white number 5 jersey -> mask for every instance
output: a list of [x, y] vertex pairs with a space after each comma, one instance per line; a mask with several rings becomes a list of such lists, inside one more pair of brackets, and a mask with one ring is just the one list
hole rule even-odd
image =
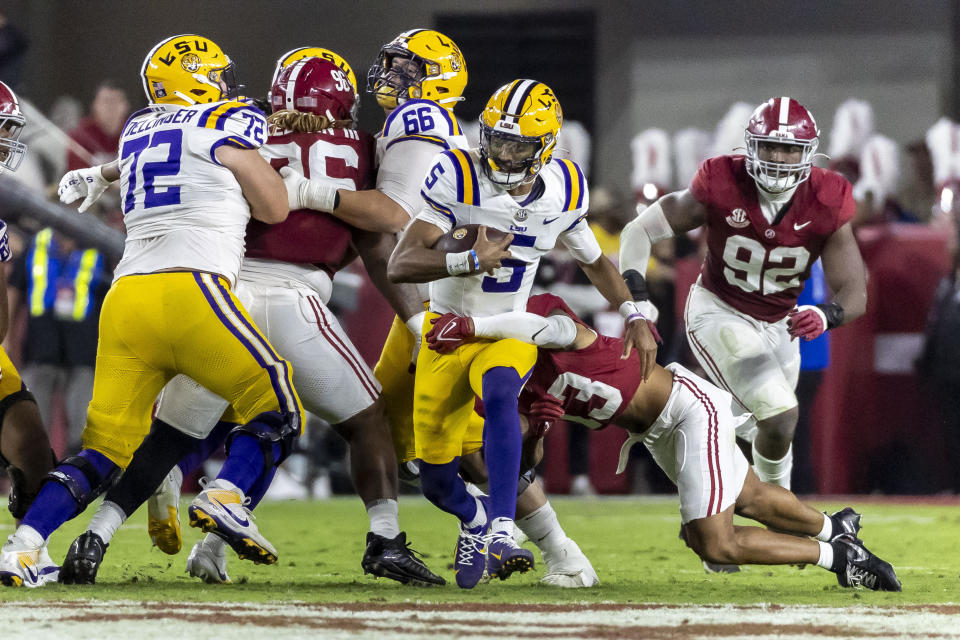
[[124, 255], [115, 272], [116, 277], [178, 267], [221, 274], [234, 284], [243, 258], [245, 229], [250, 217], [249, 206], [233, 173], [217, 161], [215, 152], [222, 144], [247, 149], [258, 149], [266, 140], [267, 126], [262, 112], [247, 104], [236, 101], [223, 101], [197, 106], [153, 105], [135, 113], [125, 125], [119, 148], [121, 195], [127, 233]]
[[518, 199], [496, 187], [483, 176], [477, 151], [451, 150], [439, 155], [426, 177], [421, 194], [425, 205], [418, 218], [441, 228], [445, 232], [463, 224], [482, 224], [515, 235], [509, 250], [512, 256], [490, 275], [483, 273], [441, 279], [430, 283], [430, 309], [438, 313], [454, 312], [461, 315], [482, 316], [525, 309], [540, 258], [555, 247], [558, 240], [581, 262], [592, 263], [601, 256], [601, 250], [585, 219], [588, 206], [588, 192], [585, 178], [578, 166], [570, 160], [554, 159], [541, 170], [530, 194]]

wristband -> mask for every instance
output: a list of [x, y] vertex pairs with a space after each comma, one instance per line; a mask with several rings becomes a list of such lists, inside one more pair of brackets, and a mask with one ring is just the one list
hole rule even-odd
[[472, 250], [457, 253], [451, 252], [446, 253], [446, 262], [447, 272], [452, 276], [456, 276], [470, 273], [475, 270], [473, 266], [473, 261], [476, 260], [476, 252]]
[[823, 304], [815, 305], [824, 315], [826, 322], [826, 329], [829, 330], [834, 328], [843, 324], [844, 318], [844, 310], [840, 305], [834, 302]]
[[628, 324], [633, 321], [641, 319], [645, 320], [646, 316], [641, 311], [637, 303], [633, 301], [624, 301], [619, 308], [619, 312], [624, 320], [625, 324]]

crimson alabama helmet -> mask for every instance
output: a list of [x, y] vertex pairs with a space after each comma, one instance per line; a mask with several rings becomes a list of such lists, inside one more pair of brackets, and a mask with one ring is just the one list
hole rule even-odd
[[0, 80], [0, 167], [14, 172], [23, 160], [27, 147], [25, 143], [18, 141], [25, 123], [25, 119], [21, 111], [16, 94], [4, 83]]
[[317, 57], [310, 57], [296, 61], [283, 69], [272, 86], [270, 95], [272, 111], [291, 110], [323, 116], [331, 120], [352, 120], [351, 113], [356, 97], [354, 90], [346, 73], [334, 63]]
[[[781, 193], [798, 185], [809, 177], [819, 141], [819, 130], [811, 113], [797, 101], [788, 97], [771, 98], [771, 99], [757, 107], [751, 116], [745, 132], [747, 171], [761, 189], [771, 193]], [[784, 163], [760, 160], [758, 155], [759, 145], [764, 142], [782, 144], [801, 147], [801, 160], [797, 163]]]

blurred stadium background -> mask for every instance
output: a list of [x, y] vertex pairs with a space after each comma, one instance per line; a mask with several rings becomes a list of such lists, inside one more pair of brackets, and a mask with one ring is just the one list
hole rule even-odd
[[[809, 108], [819, 121], [824, 164], [842, 171], [858, 186], [858, 238], [870, 272], [868, 315], [831, 334], [831, 343], [809, 361], [801, 383], [803, 417], [797, 438], [795, 489], [801, 493], [955, 493], [960, 491], [960, 369], [960, 316], [955, 254], [960, 164], [960, 4], [950, 0], [704, 2], [605, 0], [446, 0], [440, 3], [367, 0], [363, 2], [175, 0], [160, 2], [9, 0], [0, 7], [0, 77], [31, 103], [25, 135], [31, 157], [16, 175], [0, 176], [0, 217], [16, 225], [19, 262], [8, 275], [19, 318], [5, 345], [34, 391], [44, 390], [42, 409], [59, 453], [66, 454], [76, 436], [93, 359], [68, 347], [46, 354], [41, 347], [60, 334], [89, 346], [98, 306], [122, 241], [122, 217], [108, 201], [92, 220], [54, 204], [56, 182], [65, 169], [106, 160], [125, 116], [144, 102], [138, 71], [151, 44], [172, 34], [197, 32], [216, 40], [236, 60], [250, 96], [264, 96], [279, 54], [298, 46], [315, 45], [337, 50], [351, 63], [361, 84], [381, 45], [403, 30], [430, 25], [452, 37], [464, 51], [470, 75], [459, 118], [470, 124], [493, 89], [513, 77], [533, 77], [553, 86], [567, 118], [560, 145], [587, 168], [593, 195], [592, 219], [606, 251], [615, 257], [617, 230], [634, 215], [634, 205], [687, 185], [700, 160], [742, 145], [742, 130], [752, 107], [772, 96], [791, 95]], [[674, 491], [638, 447], [627, 477], [613, 476], [620, 432], [587, 433], [569, 425], [552, 434], [542, 476], [550, 493], [645, 493]], [[34, 309], [23, 294], [35, 273], [24, 266], [50, 225], [64, 254], [96, 247], [104, 257], [88, 311], [78, 318], [59, 318], [54, 304]], [[700, 261], [696, 236], [659, 250], [650, 274], [662, 315], [663, 359], [691, 362], [677, 318]], [[365, 358], [375, 361], [392, 315], [357, 267], [337, 276], [336, 307]], [[348, 490], [341, 445], [319, 426], [313, 430], [304, 454], [290, 463], [285, 496], [322, 496]], [[561, 293], [603, 329], [607, 311], [576, 278], [562, 255], [542, 267], [540, 286]], [[378, 130], [383, 117], [373, 100], [364, 95], [359, 124], [369, 130]]]

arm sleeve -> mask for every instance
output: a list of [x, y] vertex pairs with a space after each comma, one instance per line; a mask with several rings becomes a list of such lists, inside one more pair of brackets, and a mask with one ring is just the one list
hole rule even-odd
[[424, 178], [441, 148], [430, 142], [412, 139], [393, 142], [383, 155], [377, 177], [376, 188], [405, 209], [410, 216], [414, 217], [421, 208], [423, 203], [420, 193]]
[[581, 263], [592, 264], [602, 255], [602, 251], [596, 238], [586, 221], [584, 216], [570, 229], [560, 234], [559, 239], [570, 252], [573, 257]]
[[475, 336], [493, 339], [514, 339], [549, 349], [563, 349], [573, 344], [577, 335], [577, 327], [575, 321], [566, 315], [554, 315], [546, 317], [526, 312], [516, 311], [484, 317], [473, 317]]
[[625, 273], [630, 270], [634, 270], [645, 277], [649, 262], [652, 245], [661, 240], [672, 237], [674, 233], [667, 220], [659, 200], [646, 208], [623, 228], [620, 238], [619, 267], [621, 273]]

